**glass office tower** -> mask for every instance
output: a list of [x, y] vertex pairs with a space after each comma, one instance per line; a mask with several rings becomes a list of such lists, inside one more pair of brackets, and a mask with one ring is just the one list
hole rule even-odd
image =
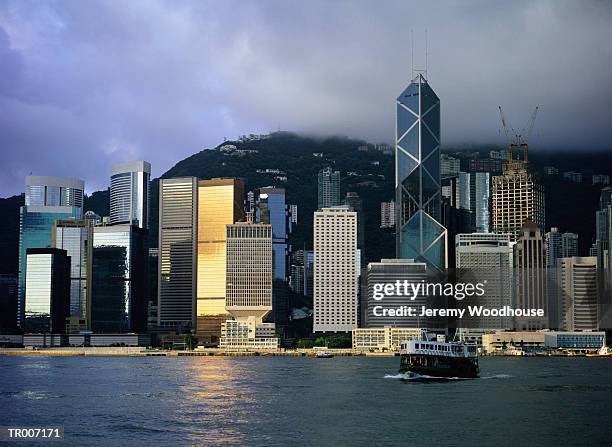
[[67, 220], [57, 220], [53, 226], [52, 235], [52, 246], [56, 248], [66, 250], [71, 259], [70, 288], [70, 307], [68, 327], [68, 333], [77, 333], [83, 330], [91, 330], [91, 297], [93, 234], [93, 228], [92, 221], [88, 219], [71, 219]]
[[70, 258], [65, 250], [50, 248], [29, 248], [26, 253], [27, 263], [27, 283], [25, 301], [25, 330], [29, 332], [45, 333], [49, 332], [58, 333], [65, 333], [66, 321], [69, 312], [70, 294]]
[[82, 208], [66, 206], [23, 206], [20, 210], [20, 230], [19, 253], [18, 296], [18, 312], [17, 321], [19, 326], [23, 327], [24, 320], [25, 316], [24, 311], [24, 306], [26, 290], [26, 253], [29, 248], [47, 248], [52, 246], [52, 229], [56, 220], [69, 219], [77, 219], [81, 217], [82, 213]]
[[113, 166], [111, 175], [110, 198], [110, 221], [112, 225], [121, 224], [135, 225], [140, 228], [148, 229], [149, 225], [149, 201], [151, 164], [145, 161], [133, 161]]
[[340, 189], [340, 171], [333, 171], [331, 167], [327, 167], [318, 172], [318, 208], [321, 209], [327, 207], [338, 206], [341, 204]]
[[440, 100], [420, 73], [396, 100], [396, 202], [398, 208], [396, 214], [396, 253], [398, 258], [424, 261], [431, 267], [441, 270], [447, 267], [447, 230], [441, 223], [440, 146]]
[[243, 180], [231, 178], [217, 178], [208, 180], [200, 180], [198, 186], [198, 198], [197, 291], [196, 313], [197, 317], [197, 333], [200, 343], [207, 344], [217, 344], [221, 335], [221, 323], [227, 319], [228, 315], [226, 308], [226, 237], [227, 225], [244, 220], [244, 209], [245, 189]]
[[145, 296], [146, 284], [145, 277], [147, 257], [145, 247], [146, 231], [135, 226], [123, 225], [102, 227], [94, 227], [92, 275], [92, 290], [91, 325], [93, 332], [113, 333], [136, 332], [142, 332], [146, 330], [146, 303]]
[[47, 248], [52, 247], [52, 228], [57, 219], [80, 219], [82, 215], [84, 181], [72, 178], [45, 176], [27, 176], [25, 180], [25, 206], [20, 208], [19, 268], [18, 279], [18, 299], [17, 320], [18, 326], [23, 327], [25, 315], [24, 307], [26, 288], [26, 253], [28, 248]]
[[288, 284], [290, 247], [288, 243], [288, 237], [292, 228], [291, 218], [289, 208], [286, 202], [285, 190], [282, 188], [267, 187], [258, 189], [257, 200], [257, 221], [261, 223], [268, 223], [272, 225], [273, 246], [273, 311], [266, 317], [266, 321], [276, 323], [276, 329], [282, 333], [285, 329], [288, 322], [289, 305]]
[[159, 218], [159, 263], [158, 294], [158, 325], [169, 328], [173, 328], [179, 331], [195, 329], [196, 323], [195, 319], [197, 267], [197, 248], [198, 180], [194, 177], [160, 179]]
[[273, 247], [274, 279], [286, 281], [287, 277], [287, 265], [289, 253], [288, 244], [288, 236], [291, 231], [291, 222], [288, 209], [285, 198], [285, 190], [282, 188], [267, 187], [259, 189], [257, 199], [257, 210], [256, 221], [262, 223], [268, 223], [272, 225], [273, 237]]

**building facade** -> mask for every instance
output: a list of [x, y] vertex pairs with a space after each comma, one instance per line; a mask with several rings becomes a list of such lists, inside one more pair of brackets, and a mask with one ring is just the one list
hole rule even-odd
[[314, 307], [313, 332], [348, 332], [357, 327], [358, 297], [358, 274], [356, 261], [357, 253], [357, 217], [356, 212], [349, 211], [347, 206], [346, 207], [324, 208], [314, 213]]
[[149, 215], [150, 185], [151, 164], [145, 161], [133, 161], [125, 163], [119, 164], [112, 167], [110, 192], [110, 223], [113, 225], [122, 224], [133, 225], [140, 228], [149, 229]]
[[474, 213], [475, 227], [475, 231], [478, 232], [488, 233], [490, 230], [490, 218], [491, 196], [490, 173], [486, 172], [475, 172], [470, 174], [470, 210]]
[[24, 306], [26, 290], [26, 274], [27, 262], [26, 253], [29, 248], [45, 248], [52, 247], [52, 231], [55, 221], [65, 219], [79, 219], [82, 214], [82, 208], [67, 206], [43, 206], [34, 205], [20, 207], [19, 265], [18, 282], [18, 307], [17, 322], [19, 326], [23, 325], [25, 316], [24, 311]]
[[578, 235], [574, 233], [563, 233], [561, 237], [561, 257], [573, 257], [578, 256]]
[[344, 205], [348, 206], [350, 211], [353, 211], [357, 213], [357, 247], [360, 252], [361, 261], [365, 259], [365, 214], [363, 208], [363, 201], [356, 192], [347, 192], [344, 201]]
[[404, 328], [387, 326], [376, 328], [358, 328], [352, 330], [352, 342], [353, 350], [365, 352], [397, 352], [401, 349], [401, 344], [406, 341], [420, 339], [421, 335], [421, 329], [415, 328]]
[[66, 251], [71, 260], [70, 275], [70, 305], [67, 333], [75, 333], [91, 329], [91, 309], [92, 275], [93, 231], [92, 220], [86, 219], [55, 220], [52, 232], [52, 246]]
[[182, 178], [161, 179], [159, 185], [159, 233], [158, 276], [157, 324], [161, 327], [173, 328], [179, 332], [196, 329], [197, 264], [198, 196], [198, 180], [194, 177], [184, 177]]
[[64, 334], [66, 327], [66, 320], [69, 314], [70, 302], [70, 258], [65, 250], [50, 248], [29, 248], [27, 252], [27, 265], [25, 307], [25, 324], [24, 328], [27, 332]]
[[547, 267], [555, 267], [558, 259], [562, 257], [562, 234], [557, 227], [551, 227], [550, 231], [546, 235], [545, 239], [546, 243], [546, 263]]
[[527, 170], [525, 162], [518, 160], [507, 164], [503, 175], [493, 177], [492, 184], [492, 232], [501, 234], [510, 233], [515, 241], [521, 236], [522, 226], [528, 219], [536, 224], [543, 231], [545, 227], [545, 212], [544, 191], [542, 186], [534, 180], [532, 176]]
[[227, 319], [229, 314], [226, 309], [226, 266], [227, 226], [244, 220], [245, 187], [243, 180], [232, 178], [215, 178], [217, 179], [200, 180], [198, 184], [198, 233], [197, 256], [197, 284], [196, 321], [197, 335], [200, 343], [214, 345], [218, 344], [221, 333], [221, 325]]
[[393, 201], [387, 202], [381, 202], [381, 207], [380, 228], [395, 228], [395, 201], [391, 200]]
[[362, 298], [366, 300], [363, 327], [368, 328], [379, 328], [386, 327], [403, 328], [410, 327], [414, 328], [427, 327], [427, 322], [417, 317], [396, 317], [375, 315], [375, 308], [382, 305], [386, 307], [397, 308], [404, 305], [418, 307], [428, 304], [425, 295], [418, 296], [413, 299], [403, 296], [386, 296], [383, 300], [377, 299], [375, 292], [376, 284], [394, 284], [398, 281], [406, 281], [416, 283], [428, 280], [426, 263], [405, 259], [383, 259], [379, 262], [368, 263], [366, 274], [366, 296]]
[[273, 227], [269, 224], [256, 224], [252, 222], [250, 214], [247, 222], [242, 222], [227, 226], [227, 260], [226, 309], [234, 319], [228, 319], [222, 324], [220, 347], [227, 350], [272, 349], [278, 348], [278, 340], [275, 336], [275, 323], [263, 323], [263, 318], [273, 310]]
[[340, 171], [333, 171], [330, 166], [319, 171], [318, 176], [318, 208], [320, 209], [328, 207], [338, 206], [341, 204], [340, 189]]
[[395, 165], [396, 179], [395, 183], [397, 208], [396, 221], [396, 257], [404, 259], [413, 259], [427, 262], [429, 266], [441, 271], [447, 267], [447, 229], [440, 223], [441, 217], [440, 150], [440, 101], [422, 74], [419, 74], [396, 100], [396, 135], [395, 142], [396, 150]]
[[146, 276], [147, 252], [145, 248], [146, 236], [146, 231], [136, 226], [124, 225], [94, 227], [94, 234], [92, 272], [92, 290], [91, 327], [94, 332], [111, 333], [142, 332], [146, 330], [147, 319], [146, 300]]
[[[457, 234], [455, 244], [457, 277], [458, 281], [469, 283], [483, 283], [485, 287], [485, 295], [477, 300], [471, 298], [472, 304], [479, 304], [490, 309], [513, 305], [513, 244], [508, 234], [479, 233]], [[511, 318], [501, 316], [479, 318], [474, 321], [464, 320], [466, 327], [473, 329], [510, 329], [513, 324]]]
[[585, 331], [598, 329], [598, 296], [597, 259], [593, 257], [569, 257], [559, 259], [558, 264], [559, 271], [558, 275], [560, 291], [561, 312], [560, 319], [562, 329], [566, 331]]
[[26, 176], [25, 206], [73, 207], [81, 209], [83, 208], [84, 181], [79, 179], [47, 176]]
[[523, 225], [522, 236], [514, 247], [515, 295], [515, 307], [523, 309], [544, 309], [544, 317], [525, 317], [515, 318], [514, 327], [518, 331], [529, 330], [539, 330], [549, 327], [549, 312], [547, 288], [547, 275], [546, 260], [544, 250], [544, 242], [540, 228], [529, 220]]

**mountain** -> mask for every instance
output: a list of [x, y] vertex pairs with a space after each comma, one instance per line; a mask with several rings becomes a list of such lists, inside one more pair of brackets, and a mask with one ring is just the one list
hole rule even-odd
[[[313, 213], [317, 206], [317, 173], [322, 167], [330, 166], [341, 172], [342, 197], [348, 191], [358, 192], [364, 203], [367, 261], [395, 256], [393, 231], [380, 229], [380, 202], [394, 199], [394, 157], [376, 150], [373, 145], [367, 144], [368, 151], [357, 150], [367, 142], [345, 137], [309, 137], [287, 132], [277, 132], [268, 136], [247, 138], [240, 141], [226, 141], [215, 148], [203, 150], [179, 162], [161, 177], [194, 176], [201, 178], [224, 177], [239, 177], [245, 180], [248, 191], [259, 187], [275, 185], [286, 189], [288, 203], [298, 205], [298, 223], [289, 239], [294, 248], [312, 247]], [[546, 189], [546, 227], [557, 226], [562, 230], [579, 233], [579, 249], [581, 254], [587, 254], [595, 233], [595, 214], [601, 187], [591, 185], [589, 175], [595, 173], [612, 175], [612, 152], [562, 152], [534, 150], [529, 154], [534, 171], [538, 172]], [[23, 195], [0, 199], [0, 266], [0, 273], [16, 273], [19, 223], [19, 208], [23, 203]], [[447, 147], [442, 151], [462, 159], [462, 167], [473, 157], [488, 157], [488, 151], [501, 147], [490, 145], [455, 148]], [[109, 190], [103, 190], [85, 197], [84, 209], [93, 211], [103, 216], [109, 213]], [[151, 201], [150, 240], [151, 246], [157, 246], [159, 179], [151, 181]], [[560, 172], [574, 170], [584, 173], [584, 183], [578, 184], [565, 180], [560, 176], [542, 176], [542, 167], [550, 165], [557, 167]]]
[[[201, 178], [224, 177], [238, 177], [244, 179], [248, 190], [271, 185], [286, 188], [287, 203], [298, 205], [298, 224], [295, 228], [290, 241], [295, 248], [312, 247], [313, 212], [317, 209], [317, 173], [321, 169], [329, 165], [341, 172], [341, 194], [343, 198], [347, 191], [357, 192], [363, 201], [367, 239], [366, 255], [371, 260], [395, 256], [394, 237], [392, 232], [380, 230], [380, 201], [390, 201], [394, 195], [394, 157], [374, 150], [371, 144], [367, 152], [358, 151], [357, 147], [367, 145], [364, 141], [341, 137], [318, 138], [301, 136], [286, 132], [276, 132], [266, 138], [247, 141], [227, 141], [212, 150], [204, 150], [178, 163], [161, 177], [166, 178], [180, 176], [195, 176]], [[152, 216], [155, 222], [157, 214], [158, 187], [152, 187]], [[229, 145], [236, 147], [230, 151], [221, 150]], [[286, 175], [286, 181], [275, 178]], [[274, 173], [265, 173], [266, 169]]]

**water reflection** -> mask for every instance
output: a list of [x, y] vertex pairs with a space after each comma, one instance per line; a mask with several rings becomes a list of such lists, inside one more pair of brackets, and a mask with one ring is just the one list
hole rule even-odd
[[180, 385], [181, 394], [185, 397], [184, 405], [175, 412], [175, 420], [180, 423], [190, 425], [188, 439], [195, 445], [243, 445], [246, 441], [246, 430], [241, 429], [253, 416], [253, 407], [257, 405], [256, 394], [251, 381], [247, 379], [252, 376], [246, 364], [238, 359], [223, 357], [207, 357], [205, 358], [193, 358], [185, 367], [182, 375], [186, 381]]

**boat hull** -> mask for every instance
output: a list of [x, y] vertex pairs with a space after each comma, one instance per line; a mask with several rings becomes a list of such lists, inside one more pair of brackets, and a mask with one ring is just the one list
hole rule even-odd
[[453, 377], [464, 378], [477, 378], [479, 373], [478, 362], [476, 358], [460, 358], [430, 355], [406, 354], [401, 355], [400, 374], [411, 373], [421, 376], [440, 377], [449, 378]]

